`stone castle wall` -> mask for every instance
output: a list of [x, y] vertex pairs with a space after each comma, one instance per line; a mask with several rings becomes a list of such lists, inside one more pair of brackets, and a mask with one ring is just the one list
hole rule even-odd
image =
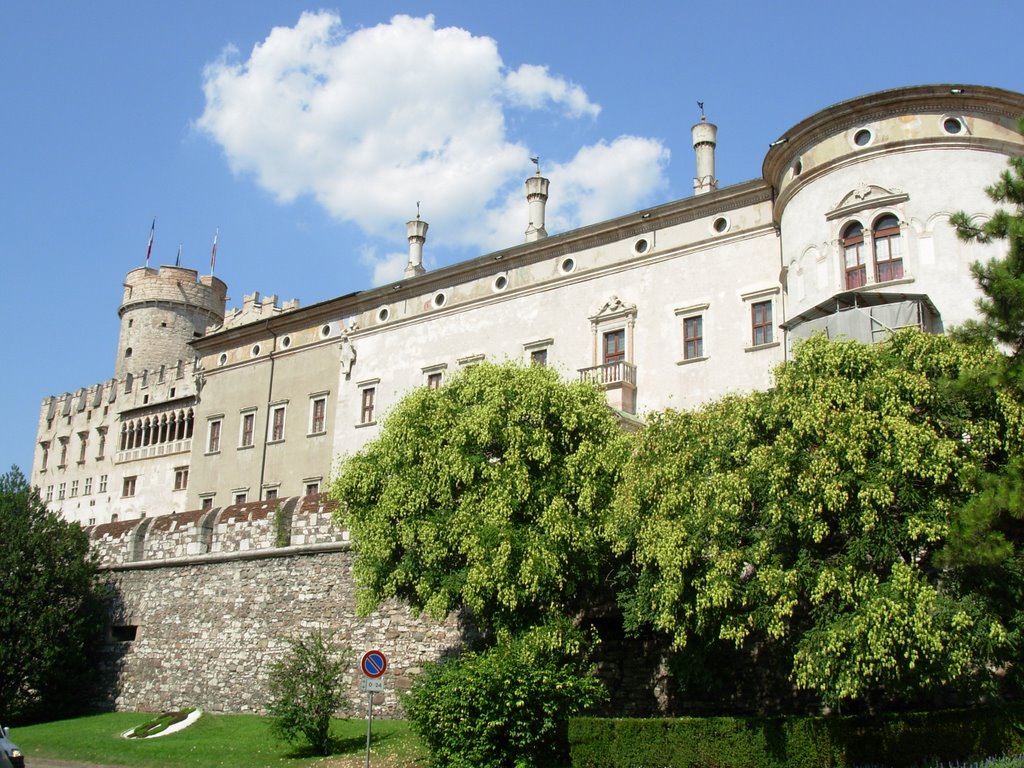
[[345, 679], [349, 700], [341, 715], [360, 717], [366, 706], [366, 694], [359, 692], [359, 658], [367, 649], [382, 649], [390, 659], [383, 695], [377, 694], [376, 712], [386, 717], [400, 712], [397, 692], [408, 688], [424, 662], [457, 651], [463, 635], [454, 616], [443, 622], [413, 618], [406, 607], [390, 603], [367, 618], [356, 616], [351, 554], [346, 533], [331, 524], [331, 505], [319, 495], [253, 503], [101, 525], [89, 529], [94, 549], [114, 599], [109, 640], [105, 650], [107, 670], [113, 682], [110, 702], [118, 709], [147, 711], [189, 705], [220, 712], [263, 712], [269, 697], [266, 681], [270, 666], [288, 651], [288, 641], [320, 629], [348, 648], [349, 667]]
[[[343, 679], [348, 699], [340, 714], [346, 717], [364, 716], [367, 696], [358, 689], [360, 656], [365, 650], [382, 649], [390, 660], [383, 695], [377, 694], [375, 712], [386, 718], [400, 713], [398, 692], [408, 688], [424, 662], [457, 650], [462, 636], [454, 616], [443, 623], [411, 618], [406, 607], [391, 603], [366, 618], [356, 616], [351, 581], [352, 554], [347, 548], [335, 551], [305, 551], [267, 557], [207, 557], [149, 567], [124, 568], [107, 571], [107, 579], [115, 593], [114, 635], [107, 647], [107, 663], [118, 679], [112, 702], [118, 710], [154, 711], [189, 705], [220, 712], [263, 712], [269, 699], [267, 676], [271, 665], [287, 653], [288, 641], [319, 629], [333, 634], [337, 643], [346, 647], [349, 666]], [[116, 640], [129, 627], [136, 627], [134, 640]]]

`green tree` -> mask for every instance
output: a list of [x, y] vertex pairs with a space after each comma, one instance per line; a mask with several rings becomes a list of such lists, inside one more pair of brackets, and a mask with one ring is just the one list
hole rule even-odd
[[94, 647], [103, 629], [101, 592], [97, 589], [95, 564], [90, 555], [88, 536], [80, 527], [51, 512], [15, 466], [0, 478], [0, 529], [4, 534], [0, 555], [0, 662], [0, 717], [5, 722], [72, 712], [89, 698]]
[[938, 560], [956, 510], [977, 489], [983, 466], [1009, 451], [1020, 453], [1020, 410], [991, 387], [964, 388], [955, 384], [962, 371], [988, 367], [996, 353], [991, 347], [961, 344], [949, 338], [904, 332], [875, 347], [815, 338], [798, 347], [792, 361], [780, 367], [770, 391], [729, 397], [696, 412], [659, 414], [639, 435], [623, 474], [606, 528], [618, 552], [632, 557], [620, 596], [629, 628], [647, 625], [668, 633], [678, 648], [730, 646], [780, 661], [794, 684], [831, 704], [860, 699], [880, 702], [911, 698], [950, 685], [975, 683], [1012, 658], [1016, 631]]
[[[979, 378], [986, 383], [992, 382], [1019, 406], [1024, 402], [1024, 155], [1009, 159], [1008, 167], [986, 193], [1000, 207], [991, 219], [978, 226], [965, 211], [954, 214], [951, 219], [962, 241], [983, 243], [1006, 242], [1007, 250], [1005, 257], [972, 264], [972, 271], [983, 295], [978, 303], [981, 319], [956, 330], [964, 337], [979, 337], [999, 343], [1010, 353], [976, 375], [965, 377], [964, 386], [976, 386]], [[948, 563], [961, 567], [965, 580], [1007, 615], [1019, 634], [1024, 632], [1024, 513], [1024, 456], [1010, 452], [1001, 460], [990, 463], [979, 483], [981, 490], [961, 507], [944, 554]], [[1024, 426], [1019, 419], [1014, 427], [1019, 441]], [[1010, 671], [1020, 678], [1022, 671], [1010, 666]], [[1024, 117], [1019, 128], [1024, 134]]]
[[347, 668], [348, 649], [336, 646], [321, 630], [308, 636], [290, 640], [287, 655], [272, 665], [269, 675], [269, 687], [272, 698], [267, 707], [273, 731], [283, 739], [293, 742], [305, 740], [317, 755], [329, 754], [332, 743], [330, 732], [331, 719], [344, 702], [342, 677]]
[[365, 614], [390, 597], [439, 618], [456, 609], [469, 609], [479, 628], [516, 630], [539, 624], [585, 601], [592, 586], [599, 581], [606, 554], [598, 523], [611, 496], [617, 467], [610, 449], [622, 436], [601, 392], [588, 384], [563, 382], [553, 369], [508, 364], [480, 364], [465, 370], [440, 389], [421, 388], [405, 397], [385, 420], [380, 437], [344, 462], [330, 492], [340, 502], [336, 522], [352, 531], [359, 609]]
[[433, 764], [445, 768], [543, 768], [569, 764], [567, 730], [569, 718], [605, 700], [607, 695], [600, 682], [591, 676], [586, 662], [588, 639], [564, 619], [511, 636], [503, 636], [496, 645], [479, 653], [469, 652], [455, 659], [429, 664], [402, 701], [414, 728], [430, 749]]

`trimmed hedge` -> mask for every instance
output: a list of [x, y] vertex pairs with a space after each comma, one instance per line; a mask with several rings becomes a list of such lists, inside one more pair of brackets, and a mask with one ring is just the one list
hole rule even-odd
[[988, 756], [1024, 753], [1024, 704], [1010, 706], [877, 716], [838, 717], [629, 719], [575, 718], [570, 722], [569, 739], [573, 768], [841, 768], [860, 765], [915, 766], [943, 761], [979, 759]]

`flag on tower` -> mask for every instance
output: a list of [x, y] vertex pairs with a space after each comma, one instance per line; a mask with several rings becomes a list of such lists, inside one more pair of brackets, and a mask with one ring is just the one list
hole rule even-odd
[[211, 265], [210, 263], [211, 275], [214, 275], [217, 246], [217, 241], [219, 230], [219, 228], [217, 228], [214, 235], [213, 240], [211, 255]]
[[151, 226], [151, 230], [148, 242], [146, 256], [146, 265], [148, 268], [149, 264], [154, 240], [155, 230], [155, 216]]

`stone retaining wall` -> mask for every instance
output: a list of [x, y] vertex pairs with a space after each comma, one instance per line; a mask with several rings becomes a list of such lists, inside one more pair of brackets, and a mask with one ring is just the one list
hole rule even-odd
[[267, 676], [270, 665], [288, 650], [287, 640], [320, 629], [334, 634], [337, 642], [348, 647], [349, 669], [345, 677], [349, 703], [341, 715], [359, 717], [365, 713], [366, 695], [358, 691], [358, 661], [365, 649], [382, 648], [390, 659], [385, 688], [374, 711], [385, 717], [399, 713], [397, 692], [407, 688], [425, 660], [434, 660], [458, 648], [461, 636], [455, 616], [442, 623], [410, 618], [407, 607], [391, 604], [365, 619], [355, 616], [351, 573], [352, 555], [347, 547], [330, 550], [297, 547], [281, 550], [273, 556], [213, 556], [106, 570], [106, 577], [116, 596], [111, 641], [107, 648], [107, 669], [116, 679], [112, 703], [117, 709], [151, 711], [189, 705], [220, 712], [262, 712], [268, 700]]

